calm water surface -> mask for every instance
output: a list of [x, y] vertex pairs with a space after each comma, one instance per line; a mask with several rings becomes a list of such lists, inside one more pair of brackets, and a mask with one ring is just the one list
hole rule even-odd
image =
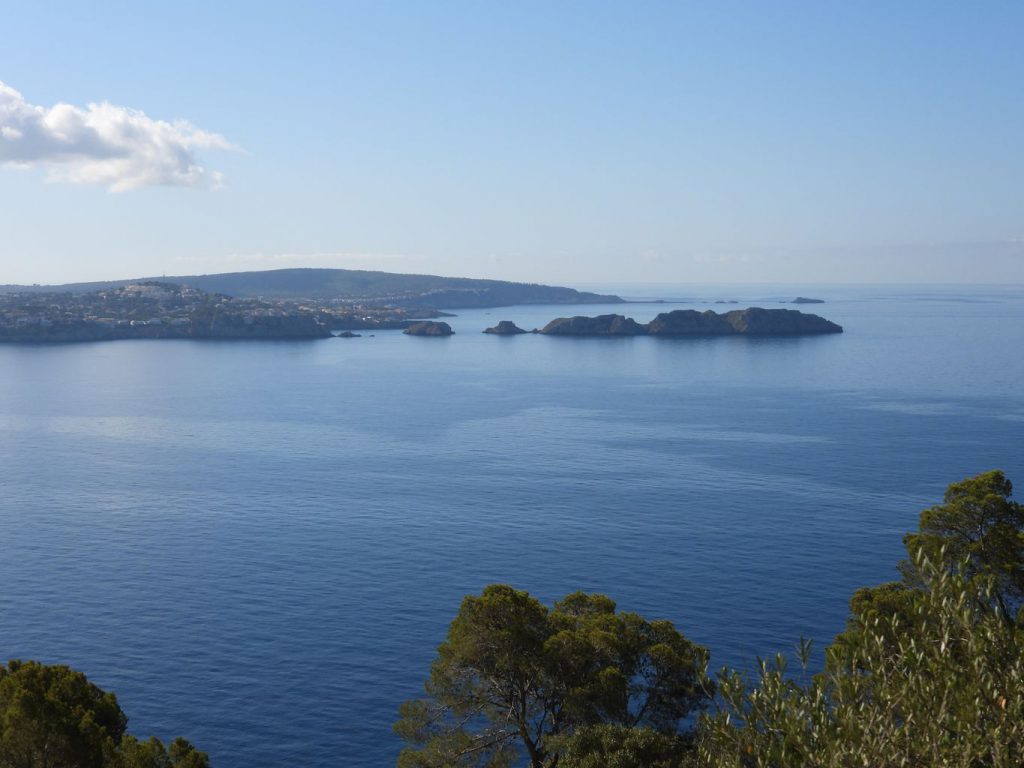
[[846, 326], [842, 336], [770, 340], [496, 338], [478, 332], [504, 318], [530, 329], [562, 314], [598, 314], [603, 308], [524, 307], [459, 312], [451, 339], [424, 339], [387, 331], [359, 339], [280, 343], [125, 342], [53, 347], [0, 346], [0, 655], [72, 664], [118, 695], [136, 734], [185, 735], [210, 752], [217, 768], [390, 765], [400, 746], [389, 731], [400, 701], [418, 695], [433, 653], [463, 595], [505, 581], [550, 601], [578, 588], [609, 593], [624, 608], [670, 619], [713, 652], [713, 663], [749, 667], [755, 655], [790, 649], [800, 634], [826, 643], [843, 624], [848, 596], [857, 587], [893, 578], [902, 535], [953, 480], [998, 466], [1024, 487], [1024, 287], [823, 287], [793, 289], [633, 286], [618, 290], [633, 297], [668, 296], [674, 302], [609, 308], [645, 321], [667, 308], [716, 308], [716, 298], [766, 306], [797, 293], [825, 296], [829, 303], [808, 308]]

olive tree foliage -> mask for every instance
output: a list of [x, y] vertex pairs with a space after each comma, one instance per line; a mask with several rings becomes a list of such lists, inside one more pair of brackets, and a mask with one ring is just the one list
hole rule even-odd
[[934, 563], [923, 553], [913, 560], [924, 583], [909, 617], [870, 615], [865, 617], [865, 631], [830, 649], [829, 668], [804, 687], [788, 676], [784, 656], [761, 664], [754, 687], [749, 690], [737, 672], [724, 672], [719, 678], [721, 709], [702, 723], [701, 759], [706, 765], [724, 768], [820, 768], [924, 766], [1013, 768], [1024, 764], [1024, 637], [1020, 628], [1007, 624], [1000, 614], [991, 589]]
[[[858, 590], [850, 601], [850, 614], [846, 628], [836, 639], [836, 645], [857, 641], [857, 635], [866, 630], [865, 617], [899, 618], [904, 626], [911, 616], [922, 588], [922, 577], [914, 559], [916, 555], [926, 555], [930, 563], [961, 575], [982, 588], [1005, 621], [1019, 624], [1022, 619], [1018, 614], [1024, 599], [1024, 507], [1011, 500], [1012, 484], [1001, 471], [995, 470], [949, 485], [942, 503], [921, 512], [918, 531], [903, 537], [909, 556], [898, 566], [904, 580]], [[886, 624], [873, 627], [873, 632], [884, 631]]]
[[157, 738], [142, 743], [126, 733], [127, 719], [113, 694], [102, 690], [88, 680], [84, 674], [62, 665], [45, 665], [32, 661], [12, 661], [0, 668], [0, 768], [209, 768], [208, 757], [183, 739], [176, 740], [168, 750]]
[[[806, 685], [794, 680], [782, 655], [760, 664], [752, 688], [739, 673], [725, 670], [719, 675], [719, 707], [702, 721], [699, 753], [702, 764], [723, 768], [820, 768], [926, 766], [1009, 768], [1024, 765], [1024, 624], [1012, 612], [1020, 600], [1020, 572], [1024, 563], [1019, 506], [1007, 500], [1012, 488], [1001, 472], [991, 472], [950, 486], [943, 504], [922, 513], [920, 531], [905, 538], [910, 556], [903, 568], [906, 581], [858, 592], [851, 602], [852, 613], [847, 629], [826, 652], [826, 669]], [[802, 644], [799, 657], [806, 670], [810, 645]]]
[[648, 729], [653, 733], [676, 734], [686, 718], [706, 705], [712, 689], [706, 675], [708, 652], [688, 640], [668, 621], [649, 621], [634, 613], [617, 612], [615, 603], [604, 595], [572, 594], [549, 609], [529, 594], [505, 585], [490, 585], [478, 596], [466, 596], [432, 665], [424, 699], [405, 702], [394, 730], [409, 744], [399, 758], [399, 766], [504, 766], [525, 763], [535, 768], [555, 768], [572, 736], [585, 728], [606, 724]]

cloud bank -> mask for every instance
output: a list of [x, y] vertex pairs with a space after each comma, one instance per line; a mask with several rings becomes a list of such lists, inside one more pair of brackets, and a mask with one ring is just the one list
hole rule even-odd
[[106, 103], [91, 103], [83, 108], [61, 102], [48, 108], [28, 103], [18, 91], [0, 81], [0, 163], [21, 168], [43, 167], [51, 181], [104, 186], [115, 193], [150, 186], [177, 186], [199, 188], [217, 188], [222, 182], [221, 173], [207, 169], [196, 157], [196, 149], [232, 149], [231, 144], [222, 135], [201, 130], [186, 121], [167, 122], [153, 119], [140, 111]]

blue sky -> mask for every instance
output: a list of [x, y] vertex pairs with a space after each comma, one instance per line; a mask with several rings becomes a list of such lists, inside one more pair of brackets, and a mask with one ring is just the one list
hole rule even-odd
[[[741, 3], [464, 2], [270, 3], [0, 3], [0, 80], [7, 86], [7, 112], [0, 116], [0, 282], [45, 282], [295, 266], [335, 266], [558, 282], [1024, 282], [1024, 3], [867, 2]], [[130, 126], [110, 138], [102, 131], [109, 125]]]

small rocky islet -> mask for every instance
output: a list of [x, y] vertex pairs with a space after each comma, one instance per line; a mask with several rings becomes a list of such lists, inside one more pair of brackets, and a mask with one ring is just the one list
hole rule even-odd
[[502, 320], [495, 326], [487, 328], [482, 333], [497, 335], [516, 335], [529, 333], [527, 331], [517, 326], [514, 322], [507, 320]]

